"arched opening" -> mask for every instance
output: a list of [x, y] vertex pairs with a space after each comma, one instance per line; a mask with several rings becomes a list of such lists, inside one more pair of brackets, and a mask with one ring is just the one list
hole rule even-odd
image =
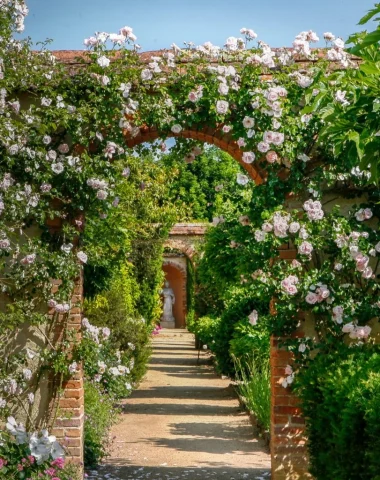
[[175, 302], [173, 306], [173, 315], [175, 319], [175, 328], [186, 328], [186, 317], [187, 311], [186, 290], [187, 283], [186, 266], [186, 257], [176, 257], [171, 260], [164, 260], [163, 269], [165, 276], [165, 280], [169, 282], [170, 287], [174, 290]]

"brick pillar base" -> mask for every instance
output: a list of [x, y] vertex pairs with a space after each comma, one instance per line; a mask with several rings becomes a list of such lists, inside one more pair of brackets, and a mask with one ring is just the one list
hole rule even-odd
[[279, 347], [282, 338], [271, 337], [271, 344], [270, 358], [271, 370], [271, 446], [272, 480], [302, 480], [311, 479], [312, 477], [308, 472], [308, 460], [305, 431], [305, 422], [299, 404], [299, 400], [292, 392], [290, 388], [284, 388], [281, 384], [282, 380], [286, 377], [285, 372], [286, 366], [293, 363], [293, 358], [292, 353]]
[[[83, 455], [84, 435], [83, 431], [84, 423], [84, 396], [83, 371], [80, 367], [78, 372], [72, 376], [69, 380], [63, 383], [57, 404], [57, 417], [54, 423], [53, 433], [57, 438], [60, 444], [64, 446], [66, 450], [66, 457], [67, 461], [78, 464], [83, 463]], [[75, 282], [75, 288], [72, 300], [72, 307], [70, 311], [67, 326], [68, 330], [75, 330], [77, 337], [80, 337], [81, 323], [81, 308], [83, 289], [82, 274]]]

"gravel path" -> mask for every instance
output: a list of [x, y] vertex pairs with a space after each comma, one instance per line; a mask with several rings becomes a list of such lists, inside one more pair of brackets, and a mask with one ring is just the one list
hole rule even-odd
[[253, 431], [247, 416], [240, 408], [227, 379], [222, 379], [215, 374], [206, 353], [202, 352], [198, 364], [193, 335], [183, 330], [163, 330], [153, 341], [154, 349], [147, 375], [139, 388], [123, 404], [123, 413], [119, 423], [112, 429], [115, 440], [111, 454], [104, 465], [96, 472], [89, 472], [88, 479], [171, 480], [177, 479], [194, 480], [213, 479], [230, 480], [268, 480], [270, 476], [270, 454], [261, 439], [253, 438]]

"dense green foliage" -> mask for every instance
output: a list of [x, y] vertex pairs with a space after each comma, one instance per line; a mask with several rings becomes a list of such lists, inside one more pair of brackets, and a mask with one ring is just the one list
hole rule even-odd
[[269, 362], [266, 362], [265, 366], [261, 365], [261, 369], [256, 366], [255, 360], [251, 360], [251, 362], [243, 365], [241, 361], [237, 360], [235, 362], [236, 375], [239, 381], [237, 387], [239, 394], [241, 397], [248, 410], [254, 414], [259, 424], [264, 430], [269, 431], [270, 427], [270, 412], [271, 400], [270, 373]]
[[238, 163], [228, 154], [214, 147], [206, 145], [204, 151], [188, 164], [175, 152], [171, 154], [164, 155], [160, 161], [161, 164], [174, 170], [176, 175], [167, 191], [168, 198], [177, 203], [183, 203], [185, 214], [183, 221], [210, 221], [220, 213], [222, 207], [227, 203], [232, 205], [238, 203], [240, 199], [239, 188], [236, 183], [236, 174], [243, 171]]
[[307, 369], [302, 369], [296, 379], [296, 391], [300, 397], [307, 421], [307, 432], [310, 444], [309, 448], [311, 459], [311, 471], [317, 480], [333, 479], [340, 480], [378, 480], [380, 476], [380, 414], [379, 410], [380, 400], [380, 351], [378, 347], [359, 349], [342, 346], [339, 351], [322, 351], [310, 363]]
[[110, 428], [117, 420], [118, 410], [114, 407], [115, 400], [111, 395], [106, 395], [96, 383], [90, 382], [85, 382], [85, 415], [86, 419], [84, 429], [84, 464], [86, 468], [94, 468], [100, 463], [107, 454], [107, 449], [110, 443], [109, 432]]

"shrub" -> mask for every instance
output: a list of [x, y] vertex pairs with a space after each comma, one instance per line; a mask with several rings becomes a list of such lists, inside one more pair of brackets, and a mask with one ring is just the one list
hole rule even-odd
[[104, 392], [99, 385], [92, 382], [85, 382], [85, 394], [84, 398], [85, 406], [84, 441], [84, 463], [86, 468], [94, 468], [106, 455], [110, 444], [109, 433], [111, 426], [116, 422], [119, 411], [114, 405], [115, 401], [114, 397]]
[[220, 323], [220, 318], [216, 317], [207, 316], [201, 317], [190, 324], [189, 328], [191, 328], [190, 331], [196, 335], [201, 345], [207, 345], [214, 353], [214, 340], [217, 335], [219, 329]]
[[358, 349], [342, 345], [338, 351], [320, 352], [315, 359], [311, 361], [308, 368], [300, 370], [296, 378], [296, 392], [300, 396], [306, 419], [311, 463], [311, 472], [317, 480], [380, 480], [380, 410], [380, 354], [379, 347], [366, 347]]
[[146, 370], [146, 365], [149, 359], [151, 351], [150, 342], [150, 336], [152, 328], [138, 315], [136, 303], [139, 295], [139, 290], [138, 286], [131, 276], [130, 265], [125, 265], [111, 283], [110, 289], [97, 296], [92, 300], [87, 300], [85, 304], [85, 312], [90, 322], [96, 325], [107, 325], [111, 330], [111, 335], [110, 340], [113, 346], [123, 352], [128, 352], [133, 355], [134, 363], [134, 368], [132, 369], [131, 378], [133, 382], [138, 382], [142, 377]]
[[269, 362], [267, 361], [258, 367], [253, 359], [248, 363], [242, 364], [241, 360], [235, 359], [234, 363], [236, 372], [237, 379], [240, 381], [238, 385], [238, 392], [242, 397], [249, 411], [253, 412], [259, 423], [263, 426], [265, 430], [269, 430], [270, 426], [270, 400], [271, 396], [270, 381], [270, 371]]

